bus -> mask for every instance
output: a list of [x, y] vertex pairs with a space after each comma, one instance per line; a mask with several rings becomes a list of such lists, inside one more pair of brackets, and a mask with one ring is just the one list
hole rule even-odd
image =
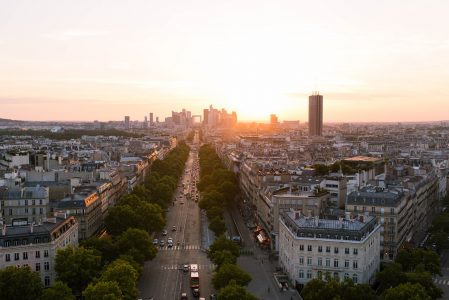
[[198, 265], [196, 264], [191, 264], [190, 267], [190, 285], [192, 289], [199, 289], [199, 278]]

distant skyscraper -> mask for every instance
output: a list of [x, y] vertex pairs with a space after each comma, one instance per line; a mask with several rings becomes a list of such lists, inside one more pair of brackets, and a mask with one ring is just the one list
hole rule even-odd
[[277, 114], [271, 114], [270, 117], [270, 121], [271, 125], [275, 125], [278, 124], [278, 119], [276, 115]]
[[150, 120], [150, 125], [153, 125], [154, 121], [153, 120], [153, 115], [152, 111], [149, 115], [150, 118], [149, 122]]
[[207, 109], [203, 109], [203, 124], [206, 125], [208, 124], [208, 120], [209, 110]]
[[309, 120], [308, 124], [309, 128], [309, 136], [322, 136], [323, 124], [323, 96], [317, 92], [310, 96], [309, 97]]
[[130, 116], [125, 116], [124, 121], [125, 128], [128, 129], [130, 128]]

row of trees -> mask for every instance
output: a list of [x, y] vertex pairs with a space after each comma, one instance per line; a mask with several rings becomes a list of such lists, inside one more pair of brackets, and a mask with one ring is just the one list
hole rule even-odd
[[212, 280], [215, 289], [219, 290], [218, 299], [221, 300], [231, 300], [235, 299], [250, 300], [255, 300], [256, 298], [246, 290], [246, 286], [252, 281], [251, 276], [237, 265], [236, 266], [237, 259], [240, 254], [240, 248], [232, 241], [228, 239], [223, 234], [218, 237], [210, 247], [208, 256], [213, 263], [217, 265], [217, 268], [213, 275]]
[[443, 211], [437, 216], [435, 218], [430, 229], [430, 237], [428, 240], [427, 245], [434, 245], [437, 252], [445, 249], [449, 249], [449, 193], [443, 200], [441, 204]]
[[[329, 172], [331, 172], [335, 173], [340, 171], [341, 170], [342, 171], [344, 175], [348, 175], [356, 173], [358, 170], [355, 169], [349, 165], [344, 163], [343, 161], [337, 161], [331, 165], [317, 164], [316, 164], [312, 166], [314, 169], [316, 174], [320, 176], [324, 176], [329, 174]], [[363, 170], [367, 170], [373, 167], [373, 165], [371, 162], [367, 162], [367, 163], [359, 165], [357, 169]]]
[[201, 147], [199, 151], [200, 176], [200, 180], [197, 186], [201, 194], [201, 199], [199, 203], [199, 207], [205, 210], [210, 221], [209, 228], [218, 236], [222, 234], [226, 231], [225, 223], [223, 218], [223, 214], [226, 207], [232, 205], [236, 196], [239, 191], [237, 179], [235, 174], [225, 169], [214, 149], [211, 145], [207, 144]]
[[82, 296], [86, 299], [106, 299], [110, 300], [121, 299], [136, 299], [138, 295], [136, 282], [142, 270], [142, 266], [146, 260], [154, 258], [157, 253], [157, 249], [152, 243], [150, 234], [163, 229], [165, 225], [165, 213], [163, 209], [169, 205], [189, 152], [189, 147], [185, 143], [181, 143], [162, 161], [155, 161], [152, 167], [151, 175], [146, 178], [144, 184], [137, 186], [132, 193], [121, 198], [117, 205], [111, 209], [105, 223], [109, 235], [101, 237], [92, 237], [83, 241], [78, 248], [69, 247], [58, 251], [55, 261], [55, 269], [58, 281], [50, 288], [44, 290], [39, 275], [28, 267], [11, 267], [0, 271], [0, 299], [67, 300], [75, 299], [73, 295]]
[[368, 285], [361, 284], [356, 286], [350, 278], [342, 282], [327, 275], [323, 278], [313, 279], [305, 286], [301, 293], [304, 300], [319, 300], [347, 299], [351, 300], [361, 299], [372, 300], [376, 299], [395, 300], [422, 299], [436, 299], [442, 296], [442, 290], [435, 286], [432, 280], [432, 275], [441, 273], [439, 257], [435, 252], [421, 249], [404, 249], [399, 252], [395, 262], [384, 265], [383, 270], [377, 274], [375, 287], [376, 292]]
[[142, 134], [137, 134], [119, 130], [115, 129], [96, 130], [78, 129], [68, 129], [61, 132], [52, 132], [49, 130], [31, 130], [9, 129], [2, 129], [0, 132], [0, 136], [22, 136], [43, 137], [55, 140], [63, 140], [78, 139], [85, 135], [90, 136], [95, 136], [99, 135], [108, 136], [133, 137], [142, 137]]

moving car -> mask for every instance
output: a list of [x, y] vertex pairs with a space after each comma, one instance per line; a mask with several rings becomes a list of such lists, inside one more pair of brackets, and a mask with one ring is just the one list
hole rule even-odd
[[165, 244], [165, 241], [164, 240], [160, 240], [159, 244], [162, 248]]
[[172, 231], [176, 231], [176, 226], [173, 226], [172, 229]]
[[181, 296], [181, 300], [188, 300], [187, 293], [182, 293]]
[[188, 272], [189, 270], [189, 265], [188, 264], [184, 264], [182, 270], [183, 268], [183, 272]]
[[157, 245], [159, 242], [159, 240], [158, 239], [154, 239], [153, 241], [153, 245]]
[[166, 236], [167, 234], [167, 230], [163, 230], [162, 233], [163, 236]]

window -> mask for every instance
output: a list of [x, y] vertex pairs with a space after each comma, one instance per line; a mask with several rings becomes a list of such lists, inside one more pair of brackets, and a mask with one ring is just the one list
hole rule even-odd
[[350, 254], [350, 248], [345, 248], [345, 254]]
[[357, 274], [353, 274], [353, 275], [352, 279], [354, 283], [357, 283], [358, 282], [358, 278]]
[[26, 206], [25, 210], [25, 214], [28, 214], [29, 212], [28, 208]]
[[349, 279], [349, 273], [344, 273], [344, 279]]
[[23, 260], [27, 260], [28, 258], [28, 252], [23, 252]]
[[320, 257], [318, 257], [318, 266], [322, 266], [322, 258]]
[[300, 247], [300, 251], [304, 251], [304, 245], [300, 245], [299, 249]]
[[39, 214], [42, 215], [43, 213], [43, 208], [40, 208], [39, 210]]
[[300, 256], [299, 259], [299, 263], [300, 265], [304, 265], [304, 257]]
[[339, 253], [339, 248], [338, 247], [334, 247], [334, 253], [337, 254]]
[[331, 248], [332, 247], [328, 246], [326, 248], [326, 253], [330, 253], [331, 252]]
[[349, 264], [350, 264], [349, 260], [345, 260], [345, 266], [344, 264], [345, 268], [349, 268]]
[[354, 212], [357, 212], [357, 206], [354, 206]]
[[302, 279], [304, 278], [304, 271], [303, 270], [299, 270], [299, 278]]
[[49, 271], [49, 262], [44, 262], [44, 269], [45, 271]]
[[312, 245], [308, 245], [308, 250], [309, 252], [312, 251]]
[[355, 260], [353, 262], [353, 269], [357, 269], [358, 267], [358, 262], [359, 261]]
[[36, 251], [35, 254], [35, 258], [40, 258], [40, 251]]
[[50, 277], [49, 276], [45, 276], [44, 281], [44, 283], [45, 287], [49, 287], [50, 285]]
[[39, 200], [39, 205], [42, 205], [43, 203], [42, 199]]
[[362, 212], [365, 212], [366, 211], [366, 207], [364, 205], [362, 208]]
[[372, 209], [372, 213], [375, 213], [375, 207], [373, 205]]
[[390, 208], [390, 213], [393, 214], [394, 214], [394, 208]]
[[48, 250], [44, 250], [44, 257], [48, 257], [48, 255], [49, 257]]
[[308, 257], [307, 260], [307, 264], [308, 266], [312, 265], [312, 257]]
[[14, 253], [14, 260], [16, 261], [20, 259], [20, 257], [19, 253]]
[[318, 246], [318, 252], [320, 252], [321, 253], [323, 249], [322, 250], [322, 246]]
[[5, 261], [8, 262], [10, 261], [10, 254], [5, 254]]
[[318, 271], [317, 274], [317, 278], [323, 279], [322, 278], [322, 271]]
[[338, 260], [339, 259], [334, 259], [334, 267], [337, 268], [338, 268], [339, 263]]
[[356, 248], [353, 249], [353, 254], [356, 255], [358, 255], [358, 249]]
[[312, 272], [313, 271], [309, 270], [307, 272], [307, 279], [311, 279], [312, 277]]
[[40, 263], [36, 263], [35, 266], [36, 273], [37, 272], [39, 272], [41, 268]]
[[330, 267], [330, 258], [326, 258], [326, 267]]
[[333, 275], [333, 276], [335, 279], [339, 279], [339, 273], [338, 272], [334, 272]]

